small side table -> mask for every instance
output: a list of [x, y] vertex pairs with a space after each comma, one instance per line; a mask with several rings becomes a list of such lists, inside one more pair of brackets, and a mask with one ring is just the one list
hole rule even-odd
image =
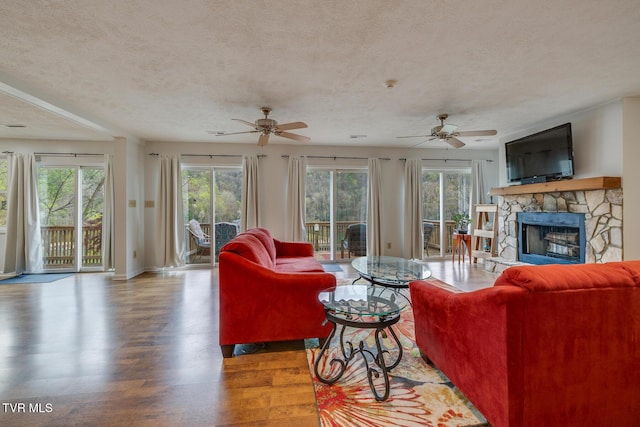
[[472, 258], [471, 253], [472, 250], [471, 245], [471, 234], [461, 234], [454, 232], [452, 236], [452, 260], [455, 261], [455, 256], [457, 252], [458, 258], [458, 263], [460, 263], [460, 258], [462, 254], [462, 260], [464, 263], [465, 253], [466, 252], [469, 258], [470, 263], [472, 262]]
[[[346, 285], [326, 290], [320, 293], [318, 299], [323, 304], [327, 321], [333, 325], [333, 329], [322, 347], [314, 365], [314, 372], [318, 380], [326, 384], [331, 385], [338, 381], [344, 374], [348, 365], [353, 361], [356, 356], [360, 355], [364, 363], [369, 385], [376, 401], [385, 401], [390, 395], [390, 382], [388, 372], [399, 364], [403, 354], [402, 346], [392, 326], [399, 321], [401, 310], [407, 305], [407, 301], [396, 300], [395, 290], [388, 288], [379, 288], [368, 285]], [[374, 330], [374, 346], [370, 347], [362, 337], [356, 339], [353, 343], [345, 332], [345, 328], [368, 329]], [[340, 350], [329, 356], [329, 348], [339, 329], [337, 343]], [[385, 348], [382, 343], [382, 338], [388, 337], [387, 332], [391, 335], [393, 348]], [[322, 372], [320, 364], [324, 357], [332, 358], [324, 367], [329, 367], [329, 372]], [[382, 379], [383, 389], [380, 394], [373, 379]]]

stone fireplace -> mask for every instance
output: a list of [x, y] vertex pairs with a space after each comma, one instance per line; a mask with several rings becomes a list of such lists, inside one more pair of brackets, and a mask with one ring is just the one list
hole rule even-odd
[[[498, 257], [492, 262], [512, 265], [517, 262], [536, 263], [526, 257], [522, 258], [520, 242], [534, 251], [552, 249], [560, 257], [569, 256], [571, 262], [599, 263], [613, 261], [621, 261], [623, 252], [622, 231], [623, 222], [622, 213], [622, 191], [620, 178], [610, 177], [602, 177], [579, 180], [571, 180], [548, 183], [524, 185], [492, 189], [491, 194], [498, 197]], [[528, 220], [544, 213], [557, 213], [580, 214], [584, 224], [555, 230], [535, 228], [536, 224], [523, 236], [522, 226], [518, 222], [518, 214], [535, 214], [531, 216], [525, 215]], [[575, 245], [580, 238], [582, 247], [576, 250]], [[568, 219], [571, 215], [562, 217], [563, 221]], [[489, 261], [488, 269], [494, 270]], [[548, 232], [555, 233], [547, 236], [543, 238]], [[581, 252], [576, 260], [576, 252]], [[541, 216], [544, 220], [549, 217]]]

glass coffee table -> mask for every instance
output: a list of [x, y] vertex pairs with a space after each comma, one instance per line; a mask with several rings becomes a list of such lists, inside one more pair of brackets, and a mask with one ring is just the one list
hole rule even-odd
[[357, 258], [352, 261], [352, 266], [358, 273], [360, 277], [355, 282], [360, 279], [364, 279], [372, 284], [386, 287], [397, 288], [407, 288], [410, 281], [428, 279], [431, 275], [431, 271], [426, 263], [416, 261], [402, 258], [385, 256], [366, 256]]
[[[341, 378], [350, 362], [359, 354], [363, 359], [369, 385], [376, 400], [381, 401], [388, 399], [390, 388], [388, 371], [397, 366], [403, 355], [402, 345], [391, 326], [399, 322], [401, 310], [407, 306], [408, 302], [397, 300], [394, 289], [382, 289], [369, 285], [344, 285], [329, 289], [320, 293], [318, 299], [323, 304], [327, 321], [333, 324], [333, 329], [321, 348], [314, 365], [314, 372], [319, 381], [329, 385], [333, 384]], [[368, 345], [366, 340], [371, 334], [366, 334], [365, 338], [357, 334], [351, 338], [345, 335], [346, 328], [369, 329], [375, 330], [373, 345]], [[331, 354], [329, 350], [339, 328], [339, 351], [334, 351], [334, 357], [327, 363], [320, 363]], [[385, 348], [381, 339], [388, 338], [387, 331], [393, 339], [391, 348]], [[376, 388], [383, 388], [380, 393]], [[383, 383], [381, 387], [380, 377]]]

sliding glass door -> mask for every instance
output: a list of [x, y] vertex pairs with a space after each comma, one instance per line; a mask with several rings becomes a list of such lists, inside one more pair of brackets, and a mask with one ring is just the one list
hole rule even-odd
[[367, 190], [367, 171], [354, 169], [333, 169], [309, 168], [307, 172], [306, 187], [306, 220], [307, 238], [314, 246], [316, 258], [320, 260], [345, 260], [355, 256], [364, 255], [362, 247], [366, 247], [366, 235], [356, 235], [354, 230], [351, 234], [351, 241], [346, 230], [352, 229], [366, 230], [367, 210], [366, 194]]
[[422, 227], [424, 231], [429, 230], [425, 235], [424, 256], [444, 255], [450, 253], [452, 245], [452, 235], [455, 227], [452, 218], [456, 213], [471, 215], [471, 201], [472, 181], [470, 168], [445, 170], [439, 169], [424, 169], [422, 174], [423, 222], [431, 225]]
[[[237, 167], [185, 167], [182, 172], [183, 184], [183, 205], [187, 254], [186, 262], [192, 264], [214, 264], [219, 248], [238, 232], [240, 225], [242, 178], [242, 169]], [[198, 241], [198, 230], [193, 230], [194, 226], [199, 228], [205, 237], [211, 241], [208, 245]]]
[[100, 167], [66, 166], [43, 166], [38, 168], [38, 192], [43, 250], [43, 263], [45, 271], [76, 271], [102, 268], [102, 222], [104, 207], [104, 169]]

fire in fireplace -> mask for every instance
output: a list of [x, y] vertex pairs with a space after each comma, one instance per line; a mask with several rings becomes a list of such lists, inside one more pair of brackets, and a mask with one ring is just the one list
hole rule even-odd
[[585, 215], [581, 213], [551, 212], [522, 212], [517, 214], [518, 232], [518, 257], [520, 261], [533, 264], [572, 264], [585, 262]]

